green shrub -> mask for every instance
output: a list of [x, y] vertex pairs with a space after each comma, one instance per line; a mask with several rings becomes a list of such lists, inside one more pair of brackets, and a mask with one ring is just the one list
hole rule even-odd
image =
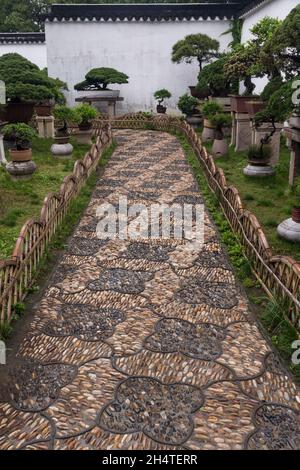
[[178, 107], [183, 114], [187, 116], [192, 116], [195, 111], [195, 110], [199, 104], [199, 100], [196, 98], [191, 96], [186, 93], [180, 97], [178, 103]]
[[203, 115], [206, 119], [210, 119], [218, 113], [222, 113], [223, 109], [221, 105], [218, 103], [214, 101], [208, 101], [202, 106], [201, 110]]
[[50, 78], [44, 70], [40, 70], [36, 65], [20, 55], [15, 53], [11, 53], [0, 56], [0, 80], [4, 81], [6, 85], [6, 95], [8, 100], [12, 102], [27, 103], [35, 103], [35, 104], [47, 102], [52, 99], [62, 104], [65, 100], [61, 89], [66, 89], [66, 84], [57, 79]]
[[99, 114], [97, 110], [93, 107], [86, 103], [82, 103], [84, 104], [79, 105], [75, 108], [75, 112], [78, 118], [78, 122], [81, 127], [86, 128], [90, 128], [93, 119], [96, 119]]
[[21, 150], [30, 148], [31, 142], [37, 135], [33, 128], [23, 123], [19, 123], [15, 124], [9, 124], [5, 126], [2, 131], [5, 138], [8, 140], [15, 142], [17, 150]]
[[227, 56], [225, 56], [220, 58], [212, 63], [204, 67], [202, 71], [199, 74], [198, 79], [197, 90], [202, 94], [208, 96], [210, 95], [216, 97], [225, 97], [230, 94], [234, 94], [238, 93], [238, 81], [226, 77], [224, 71], [224, 66], [227, 60]]

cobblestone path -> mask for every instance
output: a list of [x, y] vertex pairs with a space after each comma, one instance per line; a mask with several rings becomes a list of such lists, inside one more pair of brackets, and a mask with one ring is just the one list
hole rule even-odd
[[202, 199], [179, 143], [172, 135], [150, 131], [137, 132], [127, 130], [115, 132], [119, 144], [95, 190], [89, 205], [69, 244], [67, 251], [36, 310], [29, 332], [21, 344], [19, 351], [22, 362], [11, 371], [10, 402], [0, 403], [0, 449], [170, 449], [281, 449], [300, 448], [299, 427], [300, 396], [295, 385], [262, 335], [248, 308], [247, 301], [236, 279], [222, 247], [215, 227], [207, 215], [205, 219], [205, 244], [195, 252], [180, 240], [101, 241], [96, 236], [96, 207], [103, 202], [117, 203], [119, 195], [127, 195], [129, 202], [201, 203]]

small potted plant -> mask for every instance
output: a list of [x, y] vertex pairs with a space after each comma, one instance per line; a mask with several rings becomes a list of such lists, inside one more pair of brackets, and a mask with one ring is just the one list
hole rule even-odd
[[15, 124], [9, 124], [4, 127], [2, 131], [5, 138], [6, 139], [13, 143], [13, 148], [9, 149], [9, 153], [11, 160], [6, 166], [6, 171], [10, 174], [12, 179], [15, 181], [22, 179], [28, 179], [36, 170], [36, 166], [32, 159], [32, 152], [31, 145], [32, 141], [37, 135], [34, 129], [23, 123], [17, 123]]
[[159, 89], [161, 90], [157, 90], [154, 94], [154, 98], [158, 101], [157, 109], [157, 113], [161, 114], [165, 114], [167, 110], [167, 107], [163, 105], [165, 99], [167, 99], [171, 98], [172, 95], [171, 94], [167, 89]]
[[121, 90], [111, 90], [107, 87], [111, 84], [127, 84], [129, 78], [127, 75], [112, 68], [100, 67], [102, 68], [95, 68], [89, 71], [86, 75], [84, 81], [79, 83], [74, 86], [74, 89], [78, 91], [93, 92], [98, 92], [94, 96], [101, 97], [118, 97]]
[[265, 145], [262, 143], [260, 144], [255, 144], [250, 146], [247, 152], [248, 161], [248, 165], [243, 171], [246, 176], [257, 177], [261, 177], [270, 176], [274, 175], [276, 171], [270, 164], [270, 160], [272, 156], [272, 149], [270, 145]]
[[78, 116], [78, 125], [79, 131], [76, 135], [76, 139], [78, 143], [83, 144], [91, 145], [92, 143], [91, 138], [92, 134], [93, 120], [96, 119], [99, 113], [95, 108], [88, 104], [84, 103], [85, 104], [78, 105], [75, 109], [75, 111]]
[[196, 127], [201, 123], [201, 118], [197, 113], [198, 109], [197, 108], [199, 105], [199, 100], [196, 98], [191, 96], [186, 93], [186, 94], [182, 95], [179, 100], [178, 103], [178, 107], [182, 113], [186, 116], [186, 121], [193, 126]]
[[229, 148], [228, 143], [224, 136], [224, 127], [230, 125], [231, 121], [231, 117], [229, 114], [221, 113], [217, 113], [210, 117], [210, 121], [215, 127], [215, 139], [213, 144], [212, 151], [213, 156], [222, 156], [227, 154]]
[[212, 123], [211, 118], [217, 114], [219, 113], [219, 114], [223, 112], [223, 107], [218, 103], [213, 101], [209, 101], [204, 104], [201, 109], [202, 113], [204, 117], [204, 126], [202, 134], [202, 138], [203, 142], [212, 141], [216, 138], [215, 137], [216, 126]]
[[51, 147], [51, 151], [53, 155], [62, 156], [67, 156], [72, 154], [73, 148], [72, 144], [69, 142], [70, 138], [68, 127], [69, 124], [77, 124], [81, 121], [77, 112], [72, 108], [70, 108], [65, 105], [56, 105], [53, 110], [53, 114], [59, 125], [55, 132], [55, 143]]
[[32, 155], [31, 142], [37, 135], [34, 129], [26, 124], [22, 123], [15, 124], [9, 124], [5, 126], [2, 131], [5, 139], [13, 143], [13, 147], [9, 151], [10, 159], [14, 162], [26, 162], [32, 160]]

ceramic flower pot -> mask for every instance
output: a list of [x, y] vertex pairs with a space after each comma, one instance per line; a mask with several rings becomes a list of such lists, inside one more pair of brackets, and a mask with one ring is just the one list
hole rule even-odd
[[26, 162], [31, 160], [32, 158], [32, 149], [18, 150], [14, 149], [10, 149], [9, 152], [10, 158], [12, 162]]

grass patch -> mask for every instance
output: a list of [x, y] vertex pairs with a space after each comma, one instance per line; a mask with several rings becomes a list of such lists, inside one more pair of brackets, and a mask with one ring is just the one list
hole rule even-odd
[[[274, 254], [290, 256], [300, 262], [300, 249], [299, 245], [281, 239], [277, 234], [277, 226], [284, 220], [291, 217], [291, 211], [294, 201], [293, 193], [288, 183], [289, 177], [290, 151], [283, 142], [282, 144], [279, 164], [277, 167], [277, 172], [276, 176], [263, 178], [247, 177], [243, 174], [243, 169], [247, 164], [247, 156], [245, 152], [237, 152], [231, 147], [227, 156], [215, 159], [217, 166], [223, 169], [228, 185], [234, 185], [239, 191], [244, 207], [255, 214], [265, 233]], [[211, 151], [212, 144], [206, 143], [205, 145], [208, 151]]]
[[8, 257], [12, 254], [19, 233], [24, 223], [29, 219], [33, 217], [39, 217], [40, 212], [45, 196], [50, 192], [58, 192], [65, 176], [71, 174], [76, 160], [83, 158], [90, 147], [86, 145], [79, 145], [73, 141], [74, 151], [72, 156], [69, 160], [65, 160], [58, 157], [53, 157], [50, 150], [52, 139], [42, 139], [36, 138], [32, 144], [33, 154], [33, 159], [37, 166], [37, 171], [29, 181], [23, 181], [13, 182], [4, 167], [0, 167], [0, 259]]
[[[293, 342], [298, 339], [298, 334], [294, 327], [285, 319], [286, 306], [282, 302], [270, 301], [261, 287], [260, 284], [252, 274], [250, 262], [245, 257], [243, 248], [237, 236], [232, 232], [231, 228], [220, 207], [216, 196], [211, 192], [203, 172], [202, 167], [191, 147], [184, 136], [175, 132], [175, 135], [181, 143], [205, 201], [206, 206], [218, 228], [222, 242], [227, 246], [227, 251], [238, 278], [245, 288], [250, 301], [255, 305], [255, 309], [262, 324], [267, 331], [271, 339], [273, 344], [279, 352], [283, 359], [287, 362], [287, 366], [296, 379], [300, 380], [300, 365], [292, 364], [291, 358], [294, 351], [292, 347]], [[250, 196], [249, 201], [255, 201], [251, 194], [244, 192]]]

